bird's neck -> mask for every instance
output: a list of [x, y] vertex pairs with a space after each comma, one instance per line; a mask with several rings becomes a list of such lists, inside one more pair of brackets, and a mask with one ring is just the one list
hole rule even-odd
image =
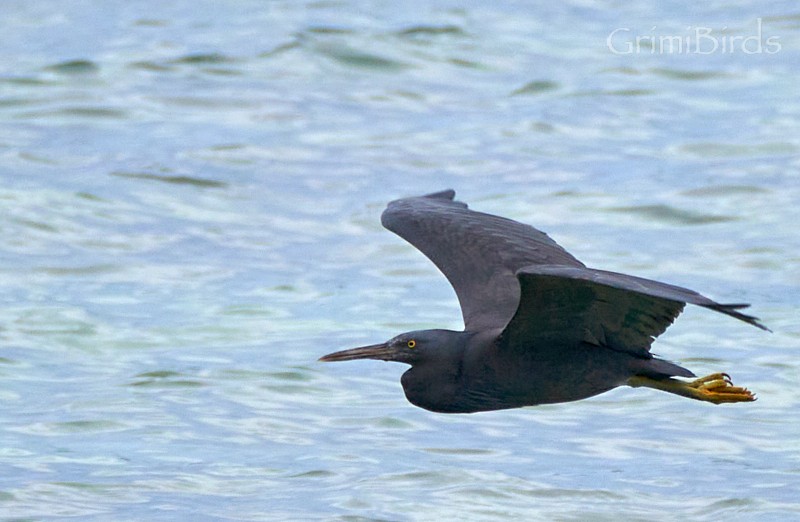
[[435, 351], [425, 360], [415, 364], [403, 374], [401, 381], [404, 391], [409, 402], [427, 410], [444, 413], [454, 413], [465, 412], [460, 405], [461, 387], [465, 356], [471, 345], [474, 334], [470, 332], [452, 332], [449, 342], [437, 347]]

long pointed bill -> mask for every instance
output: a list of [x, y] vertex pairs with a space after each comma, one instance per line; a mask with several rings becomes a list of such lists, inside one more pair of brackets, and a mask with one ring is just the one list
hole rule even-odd
[[340, 351], [326, 355], [320, 358], [319, 361], [327, 362], [344, 361], [362, 359], [374, 359], [387, 361], [395, 359], [396, 351], [389, 347], [387, 343], [379, 344], [361, 347]]

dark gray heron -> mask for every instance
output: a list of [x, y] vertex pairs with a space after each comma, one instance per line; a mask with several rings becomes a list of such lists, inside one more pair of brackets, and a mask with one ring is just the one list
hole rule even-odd
[[382, 215], [382, 225], [415, 246], [441, 270], [456, 291], [466, 328], [461, 332], [441, 329], [414, 331], [401, 334], [384, 343], [336, 352], [322, 357], [321, 361], [372, 359], [401, 362], [412, 366], [400, 378], [407, 398], [412, 404], [434, 412], [466, 413], [572, 401], [591, 397], [622, 385], [651, 388], [714, 404], [753, 401], [756, 397], [746, 388], [734, 386], [725, 372], [685, 381], [674, 377], [696, 378], [692, 371], [650, 354], [651, 343], [672, 323], [688, 302], [725, 314], [767, 331], [757, 318], [739, 312], [747, 304], [720, 304], [692, 290], [642, 278], [587, 267], [538, 229], [505, 218], [470, 210], [463, 202], [454, 201], [455, 191], [450, 190], [392, 201]]

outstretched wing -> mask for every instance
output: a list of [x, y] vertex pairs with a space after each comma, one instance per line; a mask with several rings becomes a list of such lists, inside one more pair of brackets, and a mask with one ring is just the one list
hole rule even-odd
[[747, 304], [721, 304], [691, 290], [647, 279], [583, 267], [544, 265], [524, 267], [516, 273], [521, 289], [521, 297], [517, 311], [501, 335], [501, 344], [509, 349], [536, 350], [537, 346], [554, 348], [588, 343], [648, 358], [651, 342], [666, 329], [682, 311], [686, 302], [701, 306], [732, 316], [767, 331], [757, 318], [738, 312]]
[[426, 255], [446, 276], [458, 296], [466, 329], [472, 331], [505, 327], [518, 308], [521, 287], [515, 274], [522, 268], [531, 265], [556, 265], [579, 267], [585, 266], [542, 232], [530, 226], [509, 219], [470, 210], [465, 203], [453, 201], [456, 192], [448, 190], [424, 196], [400, 199], [389, 203], [381, 218], [383, 226], [402, 237]]

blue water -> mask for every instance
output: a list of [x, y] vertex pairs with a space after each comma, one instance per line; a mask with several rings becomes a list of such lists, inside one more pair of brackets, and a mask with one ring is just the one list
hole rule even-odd
[[[49, 2], [5, 1], [0, 24], [0, 518], [4, 520], [440, 520], [790, 520], [800, 518], [800, 324], [796, 319], [800, 298], [800, 101], [800, 13], [794, 3], [632, 5], [572, 2], [536, 7], [518, 3], [392, 2]], [[325, 365], [315, 359], [330, 351], [384, 340], [406, 329], [462, 326], [454, 293], [430, 262], [379, 224], [387, 200], [451, 187], [474, 208], [528, 222], [544, 230], [589, 265], [665, 280], [699, 290], [723, 302], [748, 302], [774, 333], [769, 334], [709, 311], [689, 308], [653, 349], [701, 374], [723, 370], [759, 394], [757, 403], [716, 407], [649, 390], [620, 389], [577, 403], [469, 415], [441, 416], [408, 405], [398, 382], [404, 366], [369, 361]], [[720, 47], [665, 49], [658, 37], [690, 37], [710, 33]], [[639, 36], [638, 52], [618, 53]]]

